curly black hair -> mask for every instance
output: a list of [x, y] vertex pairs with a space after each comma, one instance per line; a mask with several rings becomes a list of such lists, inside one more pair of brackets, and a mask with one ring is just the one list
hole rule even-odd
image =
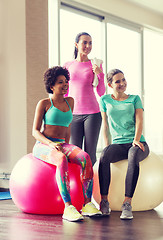
[[68, 81], [70, 80], [70, 76], [69, 72], [66, 68], [59, 66], [54, 66], [56, 67], [49, 68], [44, 74], [44, 80], [46, 91], [49, 93], [53, 93], [53, 91], [51, 89], [55, 84], [58, 76], [62, 75], [66, 76], [65, 77]]
[[125, 74], [120, 70], [118, 69], [114, 69], [110, 70], [107, 74], [107, 82], [111, 84], [113, 79], [113, 76], [119, 73]]

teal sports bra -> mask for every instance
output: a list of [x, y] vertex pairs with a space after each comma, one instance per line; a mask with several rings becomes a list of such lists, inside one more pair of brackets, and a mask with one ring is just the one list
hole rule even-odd
[[64, 112], [60, 110], [54, 106], [51, 98], [50, 97], [51, 105], [51, 106], [45, 114], [44, 117], [44, 124], [50, 125], [54, 125], [68, 127], [70, 124], [73, 118], [73, 117], [72, 113], [71, 108], [66, 99], [65, 100], [69, 107], [69, 111], [65, 112]]

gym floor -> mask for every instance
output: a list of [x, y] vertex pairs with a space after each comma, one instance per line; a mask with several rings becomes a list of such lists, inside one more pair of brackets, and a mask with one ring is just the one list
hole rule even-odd
[[63, 220], [61, 215], [40, 215], [26, 214], [20, 211], [14, 204], [12, 200], [2, 200], [0, 203], [0, 240], [50, 240], [64, 240], [62, 239], [69, 240], [85, 240], [94, 238], [94, 240], [104, 240], [108, 239], [121, 240], [163, 240], [163, 203], [153, 210], [141, 212], [133, 212], [134, 217], [133, 220], [119, 220], [120, 212], [112, 211], [110, 217], [90, 218], [85, 218], [83, 222], [74, 223]]

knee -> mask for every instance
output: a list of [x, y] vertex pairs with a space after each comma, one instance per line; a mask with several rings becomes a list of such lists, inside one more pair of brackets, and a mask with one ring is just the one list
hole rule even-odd
[[86, 163], [84, 164], [91, 166], [92, 168], [92, 162], [89, 154], [85, 152], [84, 155], [85, 160], [86, 158]]
[[59, 167], [63, 166], [61, 167], [66, 166], [66, 167], [68, 166], [68, 162], [67, 157], [63, 153], [58, 151], [57, 155], [55, 150], [53, 151], [51, 151], [50, 155], [51, 161], [58, 167]]
[[110, 163], [108, 162], [110, 162], [109, 157], [110, 159], [110, 154], [108, 154], [108, 152], [109, 148], [107, 147], [105, 148], [104, 148], [101, 154], [100, 159], [100, 164]]
[[88, 153], [85, 153], [84, 156], [86, 160], [85, 165], [86, 166], [83, 166], [84, 171], [88, 172], [87, 173], [86, 175], [90, 177], [88, 178], [93, 178], [93, 171], [92, 162], [90, 157]]
[[131, 147], [129, 151], [128, 158], [128, 162], [129, 164], [133, 164], [139, 166], [139, 162], [140, 162], [145, 159], [148, 155], [149, 153], [148, 151], [144, 151], [144, 152], [137, 146], [133, 147]]
[[63, 157], [60, 157], [57, 163], [57, 167], [60, 168], [66, 169], [65, 170], [65, 172], [68, 168], [68, 161], [66, 157], [65, 156], [61, 156]]

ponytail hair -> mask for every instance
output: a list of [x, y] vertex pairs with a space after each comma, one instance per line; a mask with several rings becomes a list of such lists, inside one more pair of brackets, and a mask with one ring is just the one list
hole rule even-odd
[[107, 74], [107, 82], [111, 84], [113, 80], [113, 76], [119, 73], [125, 74], [120, 70], [118, 69], [114, 69], [110, 70]]
[[[78, 33], [75, 39], [75, 43], [78, 43], [80, 39], [80, 38], [82, 35], [86, 35], [91, 37], [90, 34], [89, 34], [86, 32], [81, 32], [79, 33]], [[78, 50], [75, 45], [74, 54], [74, 59], [76, 59], [78, 54]]]

